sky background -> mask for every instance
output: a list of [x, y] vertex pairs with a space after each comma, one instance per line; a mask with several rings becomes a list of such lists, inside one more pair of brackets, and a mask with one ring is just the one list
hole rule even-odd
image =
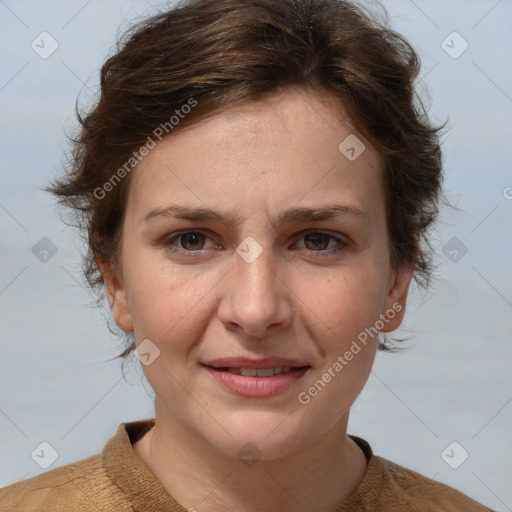
[[[459, 210], [443, 209], [433, 240], [437, 251], [438, 279], [428, 294], [412, 290], [403, 327], [395, 334], [412, 337], [401, 354], [378, 354], [370, 380], [352, 409], [348, 432], [369, 440], [375, 453], [458, 489], [499, 512], [512, 510], [512, 441], [509, 433], [512, 422], [512, 269], [512, 0], [424, 1], [400, 0], [381, 2], [389, 12], [392, 27], [404, 34], [418, 51], [422, 62], [421, 85], [429, 90], [423, 94], [434, 122], [450, 122], [444, 140], [446, 196]], [[119, 361], [108, 361], [121, 351], [121, 341], [109, 333], [102, 311], [96, 307], [81, 273], [80, 240], [74, 231], [63, 224], [51, 196], [40, 190], [53, 175], [59, 174], [67, 145], [65, 135], [76, 127], [74, 109], [78, 94], [82, 105], [95, 96], [101, 64], [112, 51], [118, 29], [127, 27], [137, 17], [152, 14], [161, 3], [146, 1], [48, 1], [0, 0], [0, 352], [0, 487], [44, 472], [30, 456], [43, 440], [51, 444], [59, 455], [50, 469], [99, 453], [121, 422], [153, 417], [152, 392], [136, 364], [128, 365], [125, 382]], [[456, 470], [449, 466], [441, 454], [455, 441], [455, 458], [470, 455]], [[58, 49], [45, 59], [30, 46], [44, 37], [47, 51], [55, 39]], [[33, 253], [49, 239], [54, 249], [45, 263]]]

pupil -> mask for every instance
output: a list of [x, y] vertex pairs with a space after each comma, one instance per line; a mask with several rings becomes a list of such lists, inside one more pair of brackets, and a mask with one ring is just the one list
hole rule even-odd
[[[185, 236], [185, 243], [186, 241], [184, 248], [193, 250], [197, 250], [199, 248], [197, 247], [185, 247], [188, 245], [192, 245], [193, 246], [198, 243], [198, 237], [201, 235], [194, 233], [190, 233], [183, 236]], [[192, 238], [192, 242], [191, 244], [189, 243]]]
[[[321, 241], [322, 237], [326, 238], [326, 235], [322, 234], [317, 234], [313, 235], [307, 235], [307, 238], [308, 236], [310, 240], [313, 239], [313, 243], [314, 245], [321, 244]], [[317, 247], [316, 247], [317, 249], [319, 248]]]

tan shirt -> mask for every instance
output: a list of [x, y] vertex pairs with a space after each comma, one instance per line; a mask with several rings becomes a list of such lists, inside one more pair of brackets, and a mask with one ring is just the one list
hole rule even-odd
[[[120, 424], [116, 433], [105, 445], [102, 453], [8, 486], [0, 489], [0, 512], [102, 512], [189, 512], [167, 493], [134, 451], [132, 444], [153, 427], [154, 419]], [[363, 479], [353, 493], [330, 512], [494, 512], [456, 490], [373, 454], [371, 447], [365, 440], [355, 436], [350, 436], [361, 448], [367, 457], [368, 465]]]

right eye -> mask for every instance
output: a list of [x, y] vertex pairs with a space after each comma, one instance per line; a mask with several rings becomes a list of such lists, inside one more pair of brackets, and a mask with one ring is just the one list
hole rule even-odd
[[[176, 252], [184, 254], [189, 253], [187, 256], [193, 254], [202, 254], [206, 239], [210, 238], [200, 231], [194, 231], [190, 230], [179, 232], [166, 239], [163, 244], [166, 249], [172, 252]], [[177, 248], [176, 241], [180, 247], [182, 248]]]

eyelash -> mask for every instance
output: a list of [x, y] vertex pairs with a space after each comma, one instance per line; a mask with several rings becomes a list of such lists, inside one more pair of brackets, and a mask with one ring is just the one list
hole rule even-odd
[[[321, 250], [317, 251], [305, 249], [314, 257], [323, 257], [325, 258], [332, 257], [346, 250], [349, 244], [340, 238], [333, 235], [328, 232], [316, 230], [313, 230], [306, 232], [302, 235], [301, 240], [308, 235], [315, 234], [320, 234], [328, 236], [332, 240], [336, 241], [339, 244], [337, 248], [329, 250]], [[208, 235], [199, 230], [185, 230], [177, 233], [166, 239], [163, 243], [165, 249], [173, 253], [177, 253], [186, 254], [186, 257], [191, 258], [203, 255], [204, 249], [193, 251], [189, 251], [185, 249], [176, 249], [173, 242], [188, 234], [201, 234], [208, 238]]]

